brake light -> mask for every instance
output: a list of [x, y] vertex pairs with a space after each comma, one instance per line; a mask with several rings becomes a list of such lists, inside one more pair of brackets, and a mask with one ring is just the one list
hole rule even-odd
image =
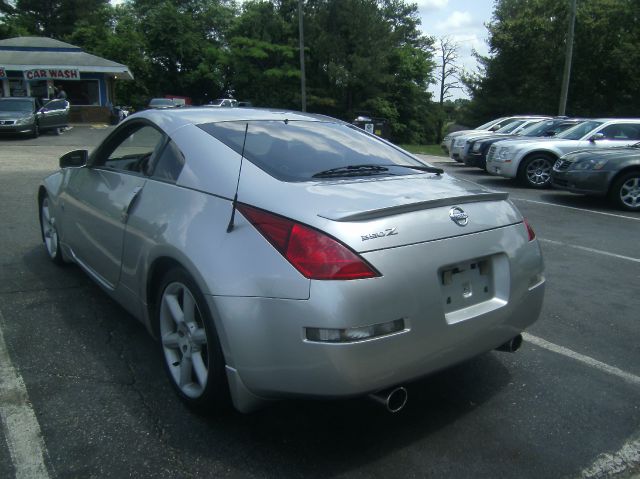
[[536, 237], [534, 230], [528, 222], [526, 218], [524, 219], [523, 220], [524, 224], [527, 230], [528, 235], [528, 239], [529, 241], [533, 241]]
[[315, 229], [280, 216], [243, 204], [238, 204], [237, 208], [247, 219], [299, 272], [309, 279], [324, 280], [345, 280], [370, 278], [380, 276], [368, 263], [345, 245], [331, 237]]

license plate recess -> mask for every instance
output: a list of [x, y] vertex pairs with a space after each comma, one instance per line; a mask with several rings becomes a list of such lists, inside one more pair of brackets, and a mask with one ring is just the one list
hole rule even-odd
[[455, 312], [483, 303], [492, 302], [498, 297], [503, 298], [508, 291], [508, 265], [505, 256], [500, 254], [465, 261], [452, 265], [448, 265], [440, 268], [439, 275], [443, 304], [445, 315], [450, 315]]

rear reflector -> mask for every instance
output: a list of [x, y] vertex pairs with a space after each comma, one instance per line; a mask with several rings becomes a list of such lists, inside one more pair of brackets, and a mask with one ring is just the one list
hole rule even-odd
[[308, 226], [298, 223], [286, 218], [243, 204], [238, 204], [237, 208], [258, 231], [302, 274], [309, 279], [324, 280], [346, 280], [371, 278], [381, 275], [363, 259], [345, 245], [328, 235]]
[[405, 323], [404, 319], [399, 319], [394, 321], [356, 328], [338, 329], [316, 328], [305, 328], [306, 332], [305, 336], [308, 341], [319, 342], [339, 343], [359, 341], [381, 336], [390, 335], [405, 330]]

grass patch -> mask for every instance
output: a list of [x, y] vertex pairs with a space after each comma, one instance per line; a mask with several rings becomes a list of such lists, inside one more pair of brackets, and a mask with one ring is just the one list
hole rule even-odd
[[415, 144], [402, 144], [401, 147], [406, 150], [412, 153], [429, 155], [446, 157], [447, 156], [442, 149], [438, 144], [425, 145]]

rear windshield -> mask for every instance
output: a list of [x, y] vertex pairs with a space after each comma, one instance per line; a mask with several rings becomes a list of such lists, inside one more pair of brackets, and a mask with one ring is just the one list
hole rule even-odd
[[401, 151], [375, 138], [354, 126], [329, 122], [311, 121], [233, 121], [197, 125], [202, 129], [238, 153], [241, 153], [246, 127], [247, 131], [244, 153], [244, 157], [274, 177], [280, 180], [294, 182], [316, 180], [312, 175], [331, 169], [357, 165], [379, 165], [391, 168], [379, 175], [399, 175], [420, 174], [421, 171], [403, 168], [393, 168], [394, 165], [424, 165]]
[[0, 111], [25, 112], [32, 112], [34, 108], [32, 101], [26, 100], [4, 100], [0, 102]]
[[149, 103], [150, 106], [174, 106], [174, 104], [173, 100], [169, 99], [164, 99], [158, 98], [160, 99], [152, 99]]

